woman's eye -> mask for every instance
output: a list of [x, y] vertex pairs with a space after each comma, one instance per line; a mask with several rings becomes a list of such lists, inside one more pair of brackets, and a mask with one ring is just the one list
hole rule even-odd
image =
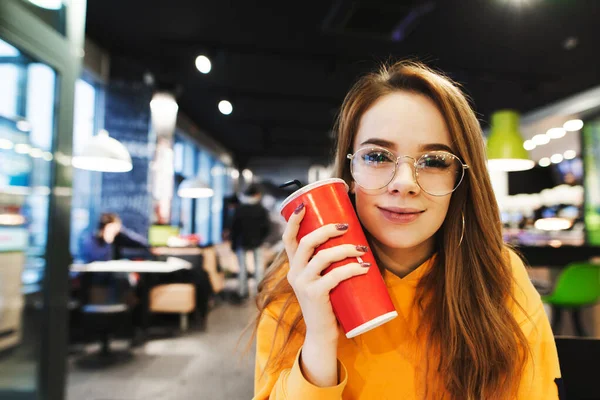
[[387, 154], [377, 152], [373, 152], [373, 153], [366, 154], [363, 158], [365, 162], [370, 163], [379, 163], [390, 162], [391, 160]]
[[421, 164], [420, 162], [422, 168], [428, 168], [443, 169], [448, 168], [449, 164], [444, 158], [436, 157], [428, 157], [421, 161]]

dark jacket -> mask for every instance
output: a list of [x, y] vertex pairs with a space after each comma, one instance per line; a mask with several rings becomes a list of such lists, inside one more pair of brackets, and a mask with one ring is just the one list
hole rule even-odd
[[237, 208], [233, 219], [232, 228], [232, 249], [244, 248], [248, 250], [260, 247], [269, 233], [270, 223], [268, 212], [260, 203], [255, 204], [242, 204]]

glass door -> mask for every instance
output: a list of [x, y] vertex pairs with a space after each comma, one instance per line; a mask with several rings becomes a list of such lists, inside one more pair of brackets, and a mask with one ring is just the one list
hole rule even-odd
[[54, 138], [56, 129], [57, 95], [57, 74], [54, 69], [33, 59], [9, 43], [0, 38], [0, 398], [18, 398], [18, 394], [37, 393], [42, 327], [43, 283], [47, 265], [46, 250], [48, 235], [49, 202], [52, 191], [51, 182]]

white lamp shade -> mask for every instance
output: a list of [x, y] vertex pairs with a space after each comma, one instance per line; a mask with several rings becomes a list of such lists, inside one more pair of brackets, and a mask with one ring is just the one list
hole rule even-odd
[[209, 186], [203, 181], [199, 178], [195, 177], [196, 178], [185, 179], [179, 186], [177, 194], [183, 198], [205, 198], [212, 197], [214, 193], [213, 189]]
[[156, 132], [158, 136], [171, 137], [175, 129], [178, 111], [178, 105], [173, 94], [166, 92], [158, 92], [154, 94], [150, 103], [151, 113], [151, 117], [154, 131]]
[[76, 168], [93, 171], [106, 172], [127, 172], [133, 169], [131, 157], [125, 146], [115, 139], [109, 136], [107, 131], [103, 130], [95, 136], [91, 138], [80, 153], [75, 155], [72, 160], [72, 165]]
[[521, 171], [531, 169], [535, 166], [535, 162], [531, 160], [523, 159], [518, 159], [509, 158], [505, 159], [488, 159], [488, 166], [489, 170], [494, 171], [504, 171], [508, 172], [515, 171]]
[[39, 7], [50, 10], [58, 10], [62, 8], [63, 4], [63, 0], [29, 0], [31, 3]]

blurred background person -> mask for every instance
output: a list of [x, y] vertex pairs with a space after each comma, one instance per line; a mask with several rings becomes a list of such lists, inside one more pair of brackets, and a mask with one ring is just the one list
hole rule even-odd
[[231, 232], [232, 248], [237, 254], [240, 269], [239, 274], [239, 293], [240, 299], [248, 298], [248, 284], [247, 253], [251, 252], [253, 257], [254, 265], [254, 275], [257, 285], [262, 279], [264, 270], [262, 249], [261, 247], [269, 233], [270, 227], [270, 219], [267, 211], [261, 202], [262, 198], [262, 193], [260, 188], [254, 184], [249, 186], [245, 193], [241, 196], [240, 203], [235, 212], [232, 223]]
[[103, 213], [100, 218], [97, 226], [97, 230], [91, 235], [84, 236], [81, 248], [81, 252], [80, 256], [84, 262], [105, 261], [119, 259], [123, 257], [123, 248], [134, 248], [149, 249], [149, 246], [145, 238], [127, 229], [123, 226], [122, 221], [118, 215], [114, 213]]
[[[102, 213], [99, 219], [96, 231], [83, 237], [81, 245], [80, 259], [85, 263], [98, 262], [116, 260], [123, 258], [125, 248], [134, 248], [150, 253], [149, 245], [143, 237], [125, 228], [120, 217], [115, 213]], [[91, 303], [103, 303], [120, 300], [114, 298], [115, 293], [123, 293], [119, 288], [125, 286], [135, 286], [138, 280], [136, 274], [130, 273], [99, 272], [81, 274], [82, 293], [84, 304]], [[138, 303], [138, 299], [133, 294], [133, 290], [128, 290], [126, 301], [131, 307]]]
[[236, 210], [240, 203], [238, 197], [234, 194], [231, 196], [225, 197], [223, 201], [223, 212], [222, 216], [223, 220], [222, 237], [223, 241], [231, 241], [231, 232], [233, 221], [235, 214]]

